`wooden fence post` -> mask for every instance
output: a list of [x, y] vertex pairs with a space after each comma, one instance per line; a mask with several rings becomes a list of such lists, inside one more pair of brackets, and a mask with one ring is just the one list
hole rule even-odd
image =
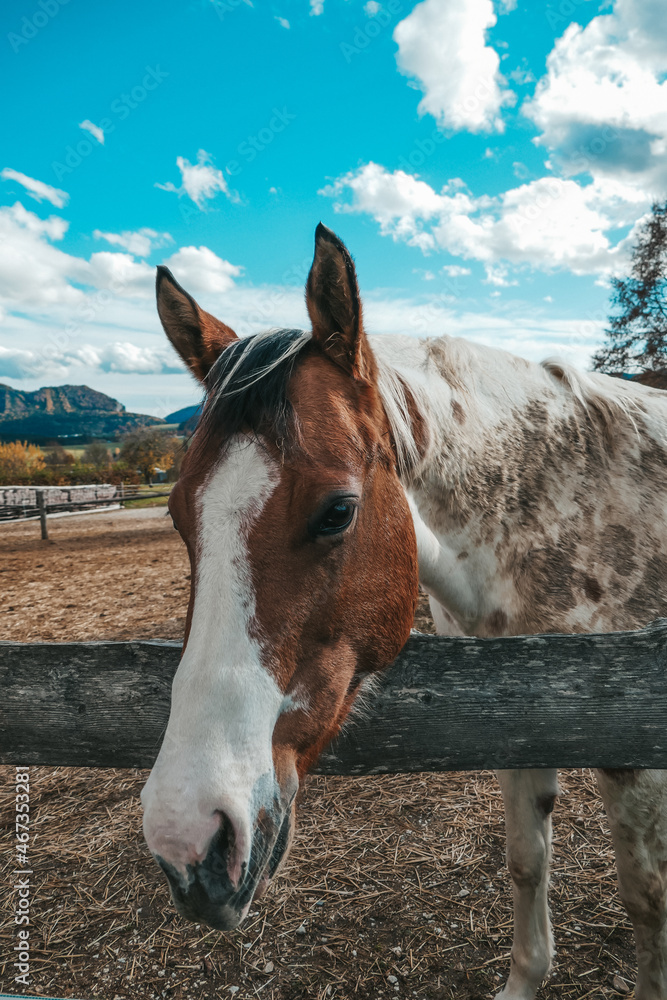
[[39, 509], [39, 513], [41, 528], [41, 536], [42, 540], [48, 540], [48, 531], [46, 511], [46, 504], [44, 490], [37, 490], [37, 504]]

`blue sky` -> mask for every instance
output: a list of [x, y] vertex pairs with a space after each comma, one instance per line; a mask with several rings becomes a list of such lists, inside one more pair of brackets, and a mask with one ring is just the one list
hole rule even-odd
[[602, 336], [612, 275], [623, 271], [638, 224], [667, 187], [667, 24], [662, 0], [560, 0], [543, 5], [521, 0], [277, 0], [169, 0], [86, 5], [80, 0], [7, 0], [0, 13], [4, 104], [0, 170], [0, 380], [26, 390], [46, 384], [85, 383], [119, 398], [128, 408], [161, 415], [197, 399], [199, 392], [168, 348], [154, 309], [153, 265], [165, 262], [199, 301], [243, 334], [271, 326], [306, 325], [302, 291], [319, 219], [338, 231], [356, 257], [369, 331], [463, 335], [537, 359], [557, 353], [584, 365]]

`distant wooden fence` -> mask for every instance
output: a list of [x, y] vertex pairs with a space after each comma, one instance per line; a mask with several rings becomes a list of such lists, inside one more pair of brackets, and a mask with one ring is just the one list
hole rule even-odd
[[0, 523], [39, 518], [40, 522], [42, 540], [48, 540], [47, 517], [56, 514], [83, 514], [111, 508], [115, 509], [133, 500], [142, 500], [169, 496], [169, 491], [140, 490], [135, 487], [126, 488], [122, 483], [118, 486], [107, 484], [95, 484], [80, 486], [46, 487], [8, 487], [0, 488]]
[[112, 484], [86, 484], [88, 485], [39, 486], [0, 486], [0, 520], [35, 517], [39, 516], [42, 506], [49, 513], [77, 507], [92, 506], [101, 504], [118, 503], [122, 493], [122, 488]]
[[[667, 768], [667, 618], [640, 631], [605, 634], [520, 636], [494, 639], [450, 638], [414, 634], [392, 666], [379, 677], [375, 690], [364, 698], [364, 706], [320, 759], [316, 773], [357, 775], [387, 772], [561, 766]], [[171, 681], [180, 656], [180, 643], [157, 641], [128, 642], [0, 644], [0, 763], [109, 767], [151, 767], [157, 755], [169, 714]]]

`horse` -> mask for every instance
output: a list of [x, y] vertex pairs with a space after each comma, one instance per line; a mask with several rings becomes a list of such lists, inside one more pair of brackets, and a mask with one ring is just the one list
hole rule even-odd
[[[298, 784], [346, 719], [357, 697], [396, 656], [409, 637], [420, 584], [427, 590], [438, 633], [483, 636], [634, 629], [667, 612], [667, 397], [660, 390], [586, 373], [553, 360], [538, 364], [457, 338], [366, 335], [354, 263], [342, 240], [320, 223], [305, 293], [312, 330], [277, 329], [243, 338], [198, 305], [164, 266], [157, 269], [157, 308], [166, 336], [207, 393], [203, 413], [169, 500], [169, 510], [189, 552], [192, 579], [182, 658], [175, 674], [169, 720], [159, 754], [142, 792], [145, 841], [166, 876], [176, 910], [186, 918], [226, 931], [239, 925], [276, 873], [292, 842]], [[667, 998], [667, 771], [599, 770], [597, 776], [614, 841], [620, 894], [634, 927], [638, 959], [637, 1000]], [[559, 791], [556, 769], [497, 771], [503, 794], [515, 917], [509, 976], [499, 998], [530, 1000], [550, 969], [554, 950], [547, 903], [552, 811]]]

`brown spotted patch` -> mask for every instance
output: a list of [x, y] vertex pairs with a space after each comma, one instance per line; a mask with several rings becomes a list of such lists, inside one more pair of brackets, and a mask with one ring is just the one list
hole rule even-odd
[[508, 624], [508, 617], [504, 610], [498, 609], [490, 614], [485, 621], [486, 627], [485, 631], [491, 636], [499, 636], [505, 634]]
[[589, 576], [585, 576], [584, 581], [584, 592], [589, 599], [597, 603], [601, 599], [603, 592], [602, 588], [599, 582], [596, 578]]
[[463, 425], [466, 419], [465, 412], [459, 402], [455, 400], [453, 400], [451, 405], [454, 418], [459, 425]]

